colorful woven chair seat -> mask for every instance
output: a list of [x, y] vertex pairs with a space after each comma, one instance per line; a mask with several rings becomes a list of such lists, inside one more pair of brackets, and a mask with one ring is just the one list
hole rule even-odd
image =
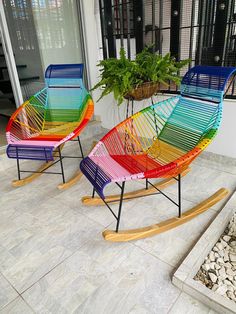
[[92, 184], [102, 200], [106, 202], [104, 191], [105, 186], [111, 182], [122, 183], [129, 180], [160, 178], [176, 178], [187, 169], [189, 165], [210, 143], [217, 132], [222, 115], [222, 105], [225, 89], [230, 77], [235, 73], [236, 69], [232, 67], [218, 67], [196, 66], [189, 70], [182, 80], [181, 89], [181, 95], [159, 102], [135, 114], [119, 124], [104, 136], [85, 159], [80, 163], [81, 170]]
[[46, 87], [33, 96], [15, 111], [8, 124], [6, 136], [8, 141], [7, 154], [9, 158], [38, 160], [53, 161], [55, 157], [55, 149], [60, 147], [67, 141], [79, 136], [93, 115], [94, 106], [91, 97], [88, 93], [83, 84], [83, 64], [61, 64], [57, 65], [51, 65], [46, 69], [45, 76]]

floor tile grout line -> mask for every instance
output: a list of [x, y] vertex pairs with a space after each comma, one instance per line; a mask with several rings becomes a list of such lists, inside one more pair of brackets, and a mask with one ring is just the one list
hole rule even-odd
[[[217, 164], [214, 168], [213, 166], [209, 164], [208, 166], [206, 165], [200, 164], [197, 162], [193, 165], [195, 165], [202, 168], [206, 168], [210, 169], [209, 168], [213, 170], [215, 170], [219, 172], [224, 172], [228, 174], [235, 175], [236, 177], [236, 173], [233, 173], [223, 169], [218, 169], [217, 166]], [[222, 164], [220, 161], [218, 164]]]
[[[4, 277], [14, 289], [18, 294], [20, 296], [26, 292], [28, 290], [34, 285], [46, 276], [57, 267], [73, 256], [76, 253], [91, 240], [89, 239], [84, 243], [74, 252], [68, 256], [63, 260], [62, 261], [55, 265], [47, 272], [36, 281], [28, 287], [23, 291], [22, 292], [18, 292], [17, 289], [13, 286], [12, 285], [6, 277], [2, 274]], [[172, 268], [176, 268], [172, 265], [171, 265], [165, 261], [158, 257], [152, 253], [148, 251], [147, 251], [135, 243], [130, 242], [130, 244], [134, 246], [144, 252], [150, 255], [156, 259], [167, 265]], [[89, 220], [94, 221], [92, 220], [86, 216]], [[111, 222], [108, 226], [112, 224]], [[101, 225], [101, 224], [97, 222], [97, 223]], [[100, 232], [97, 233], [100, 234]], [[83, 213], [82, 215], [84, 216]]]
[[[19, 296], [21, 296], [28, 290], [37, 283], [50, 273], [52, 271], [63, 263], [74, 255], [83, 247], [92, 239], [89, 239], [86, 241], [78, 248], [73, 253], [68, 256], [63, 260], [57, 264], [55, 265], [47, 272], [36, 281], [24, 290], [21, 292], [19, 292], [14, 288], [17, 292]], [[134, 244], [130, 243], [128, 244], [132, 245]], [[101, 232], [98, 232], [98, 236], [100, 233]]]
[[21, 297], [19, 293], [17, 296], [10, 301], [5, 304], [4, 306], [0, 307], [0, 313], [3, 309], [4, 311], [4, 307], [5, 308], [11, 304], [11, 303], [15, 301], [20, 297]]
[[[106, 225], [104, 225], [92, 218], [88, 216], [84, 213], [80, 212], [79, 209], [75, 208], [77, 209], [73, 208], [70, 204], [67, 204], [67, 205], [71, 210], [76, 211], [78, 210], [78, 213], [92, 222], [97, 224], [102, 227], [105, 228], [108, 226]], [[60, 201], [58, 200], [53, 196], [51, 199], [55, 199], [58, 203]], [[107, 225], [109, 226], [112, 222]], [[64, 204], [65, 206], [65, 203]]]
[[[0, 313], [3, 310], [12, 303], [16, 301], [16, 300], [20, 298], [20, 300], [21, 298], [23, 302], [27, 304], [27, 306], [31, 309], [33, 313], [36, 313], [34, 309], [31, 306], [23, 297], [20, 293], [17, 292], [18, 295], [13, 299], [6, 304], [2, 307], [0, 309]], [[12, 288], [17, 291], [14, 287]], [[8, 281], [4, 276], [3, 277]], [[9, 283], [11, 286], [10, 282]]]
[[26, 303], [27, 305], [33, 312], [34, 313], [36, 314], [37, 313], [31, 305], [24, 299], [22, 295], [18, 296], [22, 299], [22, 301]]
[[[167, 265], [173, 269], [177, 268], [176, 267], [171, 265], [165, 261], [158, 257], [154, 255], [150, 252], [147, 251], [141, 247], [140, 248], [137, 244], [133, 243], [131, 243], [135, 246], [146, 253], [150, 255], [156, 259]], [[178, 289], [179, 290], [179, 294], [175, 301], [174, 302], [171, 306], [167, 313], [168, 314], [172, 308], [179, 298], [182, 292], [182, 291]]]
[[20, 293], [19, 291], [18, 293], [18, 291], [8, 279], [2, 272], [2, 270], [0, 273], [2, 276], [8, 283], [15, 291], [18, 295], [19, 297]]
[[[40, 280], [50, 272], [56, 267], [62, 263], [72, 256], [82, 247], [87, 244], [86, 243], [90, 240], [86, 241], [85, 242], [85, 243], [81, 245], [81, 247], [66, 258], [60, 263], [58, 263], [58, 265], [54, 266], [51, 270], [38, 280], [38, 281]], [[151, 255], [157, 259], [167, 264], [172, 267], [173, 267], [161, 259], [149, 252], [138, 246], [133, 243], [131, 244], [134, 245], [140, 249], [146, 252], [146, 253]], [[103, 226], [104, 228], [104, 225], [97, 221], [87, 216], [87, 215], [80, 212], [79, 213], [84, 216], [91, 221], [96, 222], [98, 224]], [[179, 295], [174, 303], [175, 304], [179, 298]], [[188, 200], [186, 201], [188, 201], [195, 204], [196, 203]], [[113, 223], [111, 221], [108, 226], [109, 226]], [[173, 304], [170, 309], [174, 306]], [[175, 194], [170, 193], [173, 195]], [[73, 208], [72, 208], [73, 210], [75, 209]], [[35, 281], [34, 285], [36, 283]], [[169, 309], [168, 313], [170, 311]], [[223, 172], [225, 171], [220, 171]], [[205, 168], [207, 168], [206, 166]], [[21, 297], [21, 294], [20, 295]]]
[[178, 296], [171, 306], [167, 313], [168, 314], [169, 314], [174, 307], [177, 302], [179, 299], [183, 291], [182, 292], [179, 288], [180, 291]]
[[16, 290], [17, 296], [10, 301], [2, 307], [1, 306], [0, 311], [4, 309], [4, 308], [8, 306], [19, 298], [23, 299], [24, 302], [28, 305], [31, 310], [35, 313], [35, 312], [32, 307], [28, 304], [28, 303], [25, 299], [24, 300], [20, 292], [18, 292], [18, 291], [11, 283], [7, 278], [1, 271], [0, 273], [2, 276], [8, 283], [13, 289], [15, 292]]
[[[135, 243], [131, 243], [140, 249], [154, 257], [162, 262], [166, 263], [169, 266], [173, 268], [175, 268], [177, 267], [170, 264], [161, 258], [152, 253], [153, 252], [148, 251], [142, 247]], [[213, 213], [216, 214], [216, 210], [215, 212], [212, 208], [209, 208], [208, 211], [210, 210], [212, 213], [213, 215]], [[184, 258], [189, 254], [187, 253], [185, 257]], [[153, 236], [157, 236], [159, 235], [155, 235]], [[211, 223], [210, 221], [209, 224]], [[207, 230], [207, 227], [206, 228]]]
[[[91, 240], [89, 238], [88, 241], [87, 241], [81, 245], [78, 249], [69, 256], [67, 257], [62, 261], [56, 265], [52, 268], [46, 273], [35, 282], [22, 292], [18, 295], [21, 296], [23, 299], [23, 294], [41, 280], [56, 268], [59, 266], [74, 255], [84, 246]], [[129, 245], [132, 245], [132, 243], [129, 243]], [[125, 261], [121, 261], [122, 264]], [[128, 257], [125, 258], [128, 259]]]
[[149, 251], [146, 251], [146, 250], [135, 243], [132, 243], [134, 246], [147, 254], [151, 255], [151, 256], [165, 264], [172, 268], [176, 268], [175, 267], [171, 265], [167, 262], [163, 260], [159, 257], [155, 255]]
[[47, 272], [36, 281], [24, 290], [18, 294], [21, 296], [22, 295], [33, 286], [41, 280], [50, 273], [56, 268], [59, 266], [74, 255], [85, 245], [92, 239], [89, 239], [86, 241], [78, 248], [73, 253], [69, 255], [64, 259], [62, 261], [55, 265]]

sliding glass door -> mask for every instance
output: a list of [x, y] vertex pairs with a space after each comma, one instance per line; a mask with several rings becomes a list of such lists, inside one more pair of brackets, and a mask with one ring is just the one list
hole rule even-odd
[[[76, 0], [3, 0], [5, 14], [11, 43], [23, 98], [25, 100], [42, 87], [44, 83], [44, 72], [49, 64], [64, 63], [84, 63], [82, 49], [80, 14], [78, 4]], [[6, 72], [4, 79], [9, 80], [8, 74]]]

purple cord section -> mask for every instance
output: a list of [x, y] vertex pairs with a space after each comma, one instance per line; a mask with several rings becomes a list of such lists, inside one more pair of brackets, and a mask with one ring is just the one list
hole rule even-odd
[[21, 159], [38, 160], [50, 161], [54, 160], [53, 155], [53, 153], [54, 147], [35, 146], [29, 145], [19, 145], [10, 144], [7, 148], [7, 154], [9, 158], [17, 159]]
[[88, 179], [94, 187], [96, 191], [102, 199], [105, 199], [105, 197], [103, 193], [105, 186], [111, 182], [111, 180], [98, 165], [97, 165], [88, 157], [86, 157], [86, 158], [82, 160], [80, 164], [80, 168], [82, 172]]

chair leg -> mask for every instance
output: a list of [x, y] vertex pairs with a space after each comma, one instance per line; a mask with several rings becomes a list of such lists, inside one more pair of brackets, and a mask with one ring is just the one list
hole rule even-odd
[[[96, 183], [98, 171], [98, 167], [96, 167], [95, 177], [95, 181]], [[96, 193], [95, 187], [93, 187], [92, 198], [96, 197], [95, 196], [95, 191]]]
[[188, 210], [183, 213], [180, 219], [176, 219], [176, 217], [170, 218], [164, 221], [158, 223], [143, 227], [134, 229], [122, 230], [118, 232], [111, 230], [107, 230], [103, 231], [103, 235], [106, 240], [114, 242], [123, 242], [140, 239], [148, 237], [165, 232], [185, 223], [189, 221], [195, 217], [203, 213], [208, 209], [228, 195], [229, 191], [225, 188], [221, 188], [215, 193], [200, 203], [194, 206]]
[[179, 173], [178, 178], [178, 203], [179, 213], [179, 217], [180, 219], [182, 214], [181, 209], [181, 176]]
[[125, 184], [125, 180], [122, 184], [121, 191], [120, 200], [118, 213], [117, 222], [116, 228], [116, 232], [118, 232], [119, 228], [120, 219], [121, 215], [121, 211], [122, 207], [123, 199]]
[[59, 156], [61, 168], [61, 172], [63, 181], [63, 183], [65, 183], [65, 179], [64, 172], [63, 163], [61, 153], [61, 149], [59, 145], [58, 150]]
[[84, 159], [84, 155], [81, 143], [80, 138], [79, 136], [77, 137], [80, 149], [81, 153], [82, 159]]
[[16, 147], [17, 162], [17, 166], [18, 176], [18, 180], [21, 180], [20, 169], [20, 162], [18, 156], [18, 147]]
[[20, 169], [19, 159], [17, 157], [17, 166], [18, 176], [18, 180], [21, 180]]

